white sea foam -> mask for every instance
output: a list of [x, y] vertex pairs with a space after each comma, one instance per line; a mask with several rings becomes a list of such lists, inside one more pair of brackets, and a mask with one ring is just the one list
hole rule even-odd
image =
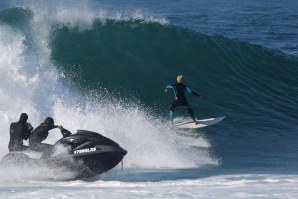
[[294, 175], [256, 175], [245, 174], [241, 175], [227, 175], [210, 177], [193, 180], [182, 180], [151, 182], [132, 182], [110, 181], [98, 181], [93, 183], [80, 181], [62, 182], [37, 182], [13, 184], [13, 186], [6, 185], [2, 185], [1, 198], [29, 198], [31, 197], [42, 198], [115, 198], [197, 198], [195, 199], [204, 198], [237, 199], [242, 198], [246, 199], [255, 198], [286, 199], [292, 199], [297, 198], [298, 192], [297, 186], [298, 180], [298, 176]]

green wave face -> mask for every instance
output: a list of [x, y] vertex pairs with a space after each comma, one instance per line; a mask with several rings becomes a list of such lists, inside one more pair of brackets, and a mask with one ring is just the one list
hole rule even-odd
[[65, 27], [54, 29], [51, 36], [52, 60], [80, 87], [85, 89], [91, 85], [99, 90], [104, 88], [113, 91], [120, 96], [130, 99], [132, 95], [138, 99], [147, 106], [160, 109], [166, 110], [171, 102], [172, 96], [166, 96], [162, 90], [165, 84], [173, 82], [178, 74], [183, 74], [186, 79], [185, 83], [202, 95], [202, 100], [189, 99], [201, 115], [216, 113], [240, 117], [254, 117], [258, 114], [267, 114], [278, 119], [280, 111], [286, 118], [294, 116], [291, 110], [297, 103], [297, 87], [298, 83], [296, 78], [298, 62], [294, 58], [290, 58], [279, 52], [270, 50], [259, 46], [237, 41], [233, 41], [219, 36], [208, 36], [172, 26], [155, 23], [147, 23], [140, 21], [120, 21], [108, 20], [104, 22], [96, 21], [90, 30], [82, 31]]

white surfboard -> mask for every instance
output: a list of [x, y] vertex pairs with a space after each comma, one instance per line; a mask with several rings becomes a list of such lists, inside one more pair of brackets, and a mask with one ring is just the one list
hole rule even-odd
[[199, 120], [197, 120], [198, 122], [197, 126], [193, 121], [181, 122], [175, 122], [173, 123], [176, 127], [181, 128], [186, 128], [191, 129], [207, 127], [208, 126], [213, 125], [222, 121], [225, 117], [226, 116], [221, 116], [223, 117], [211, 118]]

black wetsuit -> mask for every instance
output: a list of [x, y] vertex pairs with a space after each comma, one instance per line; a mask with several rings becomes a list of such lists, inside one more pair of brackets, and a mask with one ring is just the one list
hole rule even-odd
[[27, 140], [28, 139], [33, 128], [32, 127], [29, 123], [26, 122], [28, 117], [27, 115], [26, 118], [22, 118], [22, 114], [21, 117], [19, 121], [14, 123], [11, 123], [10, 128], [10, 139], [8, 147], [10, 152], [15, 151], [19, 151], [27, 149], [27, 146], [23, 145], [23, 140]]
[[187, 92], [197, 96], [201, 96], [199, 94], [193, 91], [188, 87], [182, 83], [177, 83], [175, 84], [166, 86], [165, 89], [174, 89], [175, 99], [170, 108], [171, 112], [170, 113], [170, 120], [173, 120], [173, 114], [176, 108], [179, 107], [186, 107], [188, 111], [189, 114], [194, 121], [196, 121], [195, 119], [193, 110], [190, 105], [189, 105], [185, 96], [185, 92]]
[[[32, 131], [30, 136], [29, 139], [29, 147], [30, 149], [42, 152], [50, 153], [52, 152], [54, 148], [53, 145], [42, 143], [41, 142], [45, 140], [48, 136], [49, 132], [48, 131], [58, 127], [57, 125], [46, 125], [43, 123], [37, 127], [37, 128]], [[64, 129], [62, 129], [61, 132], [64, 138], [70, 135], [71, 134], [68, 130]]]

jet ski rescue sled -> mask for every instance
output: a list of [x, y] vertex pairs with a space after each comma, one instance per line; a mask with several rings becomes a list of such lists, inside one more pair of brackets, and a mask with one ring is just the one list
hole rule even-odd
[[[43, 154], [42, 152], [34, 151], [29, 149], [22, 151], [8, 153], [7, 155], [3, 157], [0, 164], [3, 165], [15, 164], [22, 165], [39, 164], [43, 165], [44, 164], [52, 166], [62, 166], [75, 171], [79, 174], [75, 178], [84, 178], [99, 175], [115, 167], [120, 162], [127, 153], [127, 151], [122, 148], [114, 141], [95, 132], [84, 130], [78, 130], [76, 134], [72, 134], [59, 140], [54, 144], [55, 150], [49, 154]], [[63, 148], [63, 150], [59, 150], [59, 148]]]

